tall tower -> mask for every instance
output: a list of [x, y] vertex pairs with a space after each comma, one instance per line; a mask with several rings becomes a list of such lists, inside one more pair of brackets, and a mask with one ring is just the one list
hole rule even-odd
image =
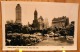
[[17, 4], [16, 9], [16, 23], [21, 23], [21, 8], [20, 4]]
[[38, 19], [37, 18], [38, 14], [36, 9], [34, 12], [34, 17], [33, 24], [32, 24], [34, 28], [34, 29], [38, 29]]
[[34, 20], [37, 20], [37, 16], [38, 14], [36, 9], [34, 12]]

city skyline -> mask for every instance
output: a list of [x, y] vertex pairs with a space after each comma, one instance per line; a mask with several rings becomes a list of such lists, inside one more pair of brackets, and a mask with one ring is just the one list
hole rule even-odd
[[[20, 3], [22, 9], [22, 16], [21, 17], [22, 18], [22, 23], [23, 25], [27, 25], [28, 24], [28, 21], [31, 25], [34, 18], [34, 11], [37, 10], [38, 13], [38, 18], [41, 16], [43, 17], [43, 19], [46, 19], [47, 18], [49, 23], [49, 26], [51, 26], [52, 20], [55, 17], [55, 18], [62, 17], [62, 16], [66, 16], [72, 19], [69, 20], [71, 22], [71, 20], [73, 21], [75, 21], [75, 19], [73, 19], [75, 16], [71, 14], [74, 12], [73, 9], [70, 11], [70, 14], [68, 14], [68, 12], [71, 7], [68, 8], [62, 8], [63, 5], [61, 5], [61, 7], [59, 6], [59, 7], [56, 7], [56, 5], [58, 5], [58, 4], [52, 5], [52, 4], [49, 4], [47, 7], [49, 6], [49, 8], [47, 8], [45, 7], [45, 4], [43, 6], [42, 5], [39, 6], [38, 2], [37, 5], [34, 4], [34, 5], [31, 4], [29, 5], [29, 3], [25, 4], [25, 6], [23, 6], [24, 3]], [[12, 11], [12, 14], [10, 15], [10, 13], [9, 12], [6, 12], [6, 15], [5, 16], [6, 16], [5, 24], [7, 20], [8, 21], [8, 20], [13, 20], [15, 22], [16, 14], [15, 14], [15, 8], [18, 3], [13, 4], [13, 7], [9, 6], [9, 4], [11, 4], [10, 2], [7, 6], [6, 9], [3, 10], [9, 11], [9, 10]], [[62, 13], [60, 13], [62, 9], [63, 10]], [[49, 5], [51, 5], [50, 7]], [[53, 7], [51, 7], [51, 6], [53, 6]], [[55, 9], [57, 9], [56, 11]], [[26, 6], [26, 5], [28, 5]], [[51, 9], [51, 8], [53, 8]], [[12, 15], [12, 14], [14, 14]], [[12, 17], [10, 18], [10, 17]], [[73, 8], [74, 8], [74, 7]], [[59, 8], [59, 9], [58, 9]], [[60, 8], [61, 8], [61, 9]], [[53, 9], [53, 10], [52, 9]], [[52, 10], [52, 11], [51, 11]], [[68, 10], [68, 11], [67, 10]], [[72, 15], [72, 16], [71, 15]], [[25, 21], [25, 22], [24, 22]]]

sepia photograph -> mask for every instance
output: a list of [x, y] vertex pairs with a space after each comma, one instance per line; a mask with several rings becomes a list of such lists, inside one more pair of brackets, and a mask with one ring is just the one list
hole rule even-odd
[[3, 1], [1, 2], [2, 12], [2, 29], [3, 45], [3, 50], [13, 50], [18, 49], [36, 51], [44, 50], [42, 51], [50, 50], [48, 51], [55, 50], [62, 50], [62, 48], [65, 48], [65, 50], [77, 50], [77, 33], [78, 17], [78, 4], [76, 3], [61, 3], [45, 2], [28, 2], [12, 1], [14, 2], [10, 1]]

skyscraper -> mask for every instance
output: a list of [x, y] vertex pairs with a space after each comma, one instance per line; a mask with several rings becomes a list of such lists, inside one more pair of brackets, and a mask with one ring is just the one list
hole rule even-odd
[[38, 16], [37, 18], [38, 14], [36, 9], [34, 12], [34, 17], [33, 24], [32, 24], [34, 28], [34, 29], [38, 29], [38, 18], [37, 20]]
[[35, 10], [34, 13], [34, 20], [37, 20], [37, 16], [38, 16], [37, 10]]
[[21, 8], [20, 4], [17, 4], [16, 9], [16, 21], [14, 22], [18, 23], [21, 23]]

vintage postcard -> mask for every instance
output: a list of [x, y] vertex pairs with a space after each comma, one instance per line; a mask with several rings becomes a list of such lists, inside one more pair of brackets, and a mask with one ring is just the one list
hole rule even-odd
[[13, 1], [3, 1], [1, 2], [2, 12], [2, 29], [3, 45], [3, 50], [13, 50], [20, 49], [28, 51], [47, 51], [58, 50], [62, 50], [63, 47], [66, 50], [77, 50], [77, 34], [78, 18], [78, 4], [76, 3], [62, 3], [46, 2], [29, 2]]

